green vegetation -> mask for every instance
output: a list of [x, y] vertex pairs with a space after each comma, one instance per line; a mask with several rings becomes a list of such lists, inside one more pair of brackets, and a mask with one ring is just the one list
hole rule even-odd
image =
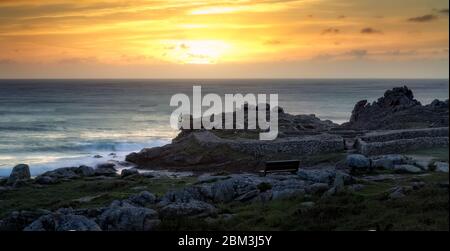
[[[214, 220], [186, 219], [173, 219], [162, 221], [161, 230], [274, 230], [315, 230], [320, 231], [339, 230], [359, 230], [363, 231], [378, 230], [449, 230], [449, 204], [448, 189], [437, 186], [438, 182], [448, 182], [448, 175], [436, 173], [422, 178], [428, 184], [423, 188], [412, 192], [404, 198], [393, 200], [387, 198], [387, 191], [394, 186], [398, 185], [396, 181], [371, 183], [366, 185], [364, 189], [358, 192], [346, 192], [332, 197], [324, 198], [315, 197], [309, 198], [303, 197], [287, 200], [278, 200], [265, 203], [236, 203], [224, 205], [219, 205], [222, 214], [234, 214], [232, 218], [227, 220], [221, 219]], [[316, 206], [310, 207], [301, 204], [307, 201], [314, 201]], [[418, 180], [417, 177], [404, 181]]]
[[435, 160], [440, 161], [449, 162], [449, 148], [447, 147], [445, 148], [436, 148], [424, 149], [413, 151], [407, 152], [408, 155], [427, 156], [430, 156], [434, 158]]
[[[113, 200], [126, 198], [143, 190], [148, 190], [158, 195], [162, 195], [167, 191], [171, 189], [176, 189], [194, 183], [196, 179], [192, 177], [176, 179], [170, 178], [152, 179], [138, 176], [136, 177], [130, 177], [126, 179], [116, 179], [96, 180], [82, 179], [64, 182], [58, 184], [46, 186], [27, 186], [19, 189], [8, 191], [4, 191], [0, 193], [0, 219], [15, 210], [31, 210], [40, 208], [54, 210], [62, 207], [83, 208], [91, 208], [107, 206]], [[85, 202], [78, 202], [77, 199], [91, 196], [92, 200]]]

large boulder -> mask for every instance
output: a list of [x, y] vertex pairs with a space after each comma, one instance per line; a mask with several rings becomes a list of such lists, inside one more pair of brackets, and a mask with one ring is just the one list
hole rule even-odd
[[14, 167], [6, 183], [8, 185], [14, 185], [16, 182], [21, 181], [28, 180], [31, 178], [29, 166], [25, 164], [19, 164]]
[[15, 211], [11, 213], [0, 221], [0, 231], [21, 231], [35, 220], [41, 216], [44, 215], [50, 214], [52, 212], [45, 210], [36, 210], [32, 211]]
[[86, 217], [81, 215], [77, 215], [73, 214], [72, 210], [61, 209], [56, 212], [42, 216], [33, 222], [23, 230], [26, 231], [101, 231], [100, 227], [98, 226], [96, 222]]
[[89, 177], [95, 175], [95, 172], [93, 168], [88, 166], [83, 165], [79, 167], [77, 167], [79, 168], [75, 170], [76, 173], [84, 177]]
[[449, 164], [444, 162], [436, 162], [434, 163], [435, 169], [435, 171], [439, 172], [448, 173], [449, 173]]
[[416, 128], [439, 127], [448, 127], [449, 123], [449, 112], [448, 100], [444, 101], [435, 100], [431, 104], [424, 106], [414, 98], [413, 93], [407, 86], [394, 88], [385, 92], [384, 96], [371, 104], [366, 100], [359, 101], [354, 108], [349, 122], [340, 126], [347, 129], [369, 130], [384, 129], [401, 129]]
[[377, 156], [371, 159], [373, 168], [376, 168], [388, 170], [393, 170], [395, 165], [408, 164], [409, 160], [406, 156], [398, 154], [391, 154], [387, 155]]
[[98, 218], [98, 222], [103, 230], [114, 231], [150, 231], [155, 229], [160, 223], [158, 216], [158, 214], [155, 210], [143, 207], [138, 207], [124, 201], [114, 201]]
[[39, 176], [46, 176], [51, 177], [57, 179], [67, 179], [65, 180], [78, 178], [81, 176], [76, 173], [77, 167], [63, 167], [65, 168], [60, 168], [50, 171], [46, 172]]
[[111, 163], [102, 163], [104, 164], [99, 164], [94, 170], [94, 175], [99, 176], [116, 176], [117, 174], [117, 170], [115, 169], [115, 165]]
[[297, 173], [300, 178], [304, 180], [316, 183], [324, 183], [328, 184], [332, 182], [336, 174], [336, 171], [331, 169], [300, 169]]
[[138, 175], [139, 173], [139, 171], [138, 170], [134, 168], [129, 168], [131, 169], [123, 169], [121, 172], [121, 177], [123, 178], [134, 175]]
[[347, 165], [352, 168], [357, 169], [366, 169], [371, 168], [371, 161], [366, 156], [359, 154], [351, 154], [347, 156], [346, 161]]
[[140, 206], [143, 207], [147, 205], [156, 203], [156, 199], [157, 199], [155, 195], [147, 191], [143, 191], [138, 194], [132, 195], [125, 201], [136, 206]]
[[398, 173], [410, 173], [412, 174], [421, 173], [422, 171], [423, 170], [418, 167], [413, 165], [404, 164], [402, 165], [395, 165], [394, 167], [394, 171]]

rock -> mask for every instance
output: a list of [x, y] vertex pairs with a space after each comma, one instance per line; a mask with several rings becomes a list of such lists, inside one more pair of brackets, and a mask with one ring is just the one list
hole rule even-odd
[[58, 183], [59, 181], [56, 177], [48, 176], [39, 176], [35, 178], [35, 182], [38, 184], [45, 185], [49, 185]]
[[69, 179], [73, 179], [80, 178], [80, 175], [77, 174], [77, 167], [63, 167], [65, 168], [60, 168], [50, 171], [46, 172], [38, 177], [38, 178], [41, 176], [47, 176], [56, 179], [64, 179], [68, 180]]
[[421, 181], [415, 181], [417, 182], [413, 182], [412, 181], [411, 186], [413, 189], [413, 190], [417, 190], [422, 188], [425, 187], [426, 183], [425, 185], [425, 182]]
[[138, 175], [139, 173], [140, 172], [136, 169], [133, 168], [129, 169], [123, 169], [121, 172], [121, 177], [123, 178], [134, 175]]
[[421, 173], [422, 171], [421, 169], [417, 167], [412, 165], [405, 164], [403, 165], [395, 165], [394, 167], [394, 171], [398, 173]]
[[336, 192], [340, 192], [344, 190], [345, 184], [344, 175], [340, 172], [339, 171], [336, 175], [333, 185], [333, 186], [336, 190]]
[[94, 176], [95, 174], [95, 172], [93, 168], [88, 166], [83, 165], [77, 168], [76, 173], [82, 176], [87, 177]]
[[51, 213], [50, 211], [44, 210], [36, 210], [34, 211], [15, 211], [11, 213], [0, 221], [0, 231], [21, 231], [27, 226], [42, 215]]
[[297, 174], [302, 179], [308, 181], [319, 183], [326, 183], [328, 184], [332, 182], [336, 174], [336, 170], [324, 169], [309, 169], [311, 170], [305, 169], [300, 169]]
[[368, 169], [371, 167], [371, 163], [370, 159], [369, 159], [363, 155], [359, 154], [351, 154], [347, 156], [346, 161], [348, 166], [355, 169]]
[[165, 218], [184, 217], [205, 217], [212, 216], [217, 214], [217, 209], [212, 205], [205, 202], [194, 200], [187, 202], [177, 202], [171, 203], [163, 207], [159, 210], [161, 217]]
[[[382, 158], [374, 159], [372, 161], [372, 167], [375, 168], [389, 170], [393, 170], [395, 164], [393, 160], [389, 158], [381, 157]], [[399, 163], [397, 164], [402, 164], [400, 163]]]
[[75, 202], [82, 203], [87, 203], [92, 201], [103, 196], [103, 194], [98, 195], [88, 196], [87, 196], [72, 200]]
[[433, 164], [431, 159], [427, 160], [416, 160], [415, 162], [415, 166], [416, 166], [423, 170], [424, 171], [429, 171], [431, 166], [433, 165], [431, 164]]
[[354, 108], [349, 122], [342, 125], [340, 128], [358, 130], [382, 130], [417, 128], [440, 127], [448, 127], [449, 122], [448, 115], [448, 100], [444, 102], [440, 101], [435, 101], [431, 104], [423, 107], [420, 102], [415, 99], [413, 93], [407, 86], [401, 87], [394, 88], [385, 92], [384, 96], [371, 104], [366, 100], [359, 101]]
[[320, 194], [328, 190], [329, 188], [329, 187], [328, 183], [316, 183], [307, 187], [307, 192], [313, 194]]
[[435, 171], [438, 172], [449, 173], [449, 164], [444, 162], [435, 162], [434, 164], [435, 168]]
[[130, 196], [126, 201], [134, 205], [143, 207], [149, 204], [153, 204], [156, 203], [156, 196], [153, 194], [147, 191], [143, 191], [139, 193], [140, 194]]
[[74, 215], [71, 210], [61, 210], [60, 208], [57, 212], [42, 216], [33, 222], [23, 230], [26, 231], [101, 231], [100, 227], [98, 226], [96, 222], [84, 216], [78, 215]]
[[412, 187], [398, 186], [400, 187], [395, 187], [389, 191], [388, 199], [399, 199], [405, 197], [412, 189]]
[[246, 193], [236, 198], [235, 200], [243, 202], [249, 201], [259, 195], [260, 191], [258, 190], [253, 190], [251, 191]]
[[110, 163], [106, 163], [98, 165], [94, 171], [95, 176], [116, 176], [117, 174], [117, 170], [115, 169], [115, 165]]
[[158, 214], [155, 210], [147, 208], [134, 206], [126, 202], [114, 201], [98, 218], [99, 224], [103, 230], [112, 231], [150, 231], [155, 229], [160, 223], [158, 216]]
[[14, 167], [6, 183], [6, 185], [15, 185], [13, 184], [20, 180], [28, 180], [31, 178], [29, 166], [25, 164], [19, 164]]
[[306, 191], [303, 189], [283, 189], [285, 190], [273, 191], [272, 194], [272, 200], [284, 199], [288, 199], [297, 197], [302, 196], [306, 194]]

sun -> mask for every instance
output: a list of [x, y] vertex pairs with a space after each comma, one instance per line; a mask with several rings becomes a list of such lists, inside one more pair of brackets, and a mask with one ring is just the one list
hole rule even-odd
[[230, 47], [228, 44], [223, 41], [217, 40], [179, 40], [175, 41], [165, 41], [165, 52], [163, 56], [166, 60], [173, 62], [184, 64], [216, 64]]

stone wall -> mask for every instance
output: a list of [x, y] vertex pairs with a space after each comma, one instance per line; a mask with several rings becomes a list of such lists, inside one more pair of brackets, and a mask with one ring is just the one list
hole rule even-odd
[[367, 134], [357, 139], [355, 145], [359, 153], [366, 155], [375, 155], [406, 152], [408, 151], [438, 147], [448, 147], [449, 143], [448, 131], [448, 127], [444, 128], [417, 129], [411, 130], [397, 130], [382, 132], [376, 132]]
[[219, 145], [228, 145], [231, 149], [256, 156], [260, 156], [274, 154], [278, 153], [300, 155], [312, 155], [325, 153], [338, 152], [344, 151], [344, 142], [343, 138], [337, 135], [323, 134], [298, 137], [281, 138], [271, 141], [265, 141], [245, 139], [239, 139], [231, 140], [219, 138], [208, 132], [197, 133], [196, 138], [201, 145], [205, 147], [215, 147]]

